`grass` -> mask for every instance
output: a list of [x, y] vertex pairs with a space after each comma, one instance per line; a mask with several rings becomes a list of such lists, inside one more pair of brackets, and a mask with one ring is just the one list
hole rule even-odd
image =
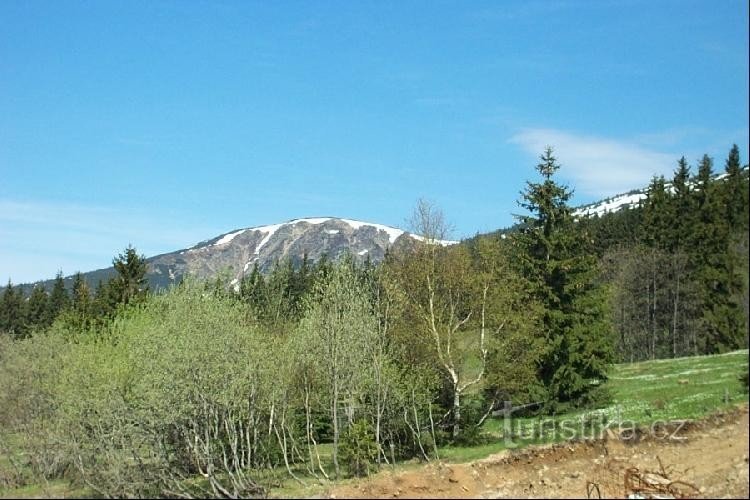
[[93, 498], [90, 491], [70, 485], [69, 481], [61, 480], [55, 480], [50, 482], [46, 485], [38, 484], [27, 485], [9, 490], [4, 490], [0, 489], [0, 498]]
[[[554, 435], [550, 432], [532, 432], [541, 426], [548, 431], [564, 422], [575, 424], [579, 436], [598, 431], [603, 425], [615, 422], [632, 422], [643, 427], [655, 422], [698, 418], [748, 401], [748, 395], [738, 378], [748, 367], [748, 350], [742, 350], [720, 355], [683, 358], [614, 365], [606, 385], [613, 398], [606, 407], [588, 411], [576, 411], [545, 418], [514, 418], [509, 422], [515, 435], [511, 444], [504, 440], [505, 422], [500, 418], [488, 419], [482, 427], [485, 443], [473, 446], [450, 446], [439, 449], [440, 459], [450, 462], [466, 462], [480, 459], [509, 448], [559, 441], [565, 438], [559, 432]], [[300, 466], [294, 470], [305, 480], [305, 487], [290, 478], [285, 469], [269, 471], [264, 479], [275, 486], [271, 492], [275, 497], [297, 497], [317, 494], [327, 486], [308, 476]], [[87, 492], [76, 490], [65, 481], [54, 481], [46, 485], [31, 485], [9, 490], [0, 488], [0, 498], [79, 497]], [[330, 444], [321, 444], [321, 458], [327, 463], [330, 458]], [[401, 470], [419, 466], [416, 462], [397, 465], [396, 469]], [[0, 456], [0, 475], [7, 464], [5, 457]], [[347, 478], [340, 483], [356, 481]]]
[[[466, 462], [483, 458], [506, 449], [521, 447], [528, 445], [561, 441], [575, 432], [576, 437], [590, 437], [598, 434], [603, 426], [617, 424], [647, 426], [657, 422], [698, 419], [709, 414], [748, 401], [748, 395], [738, 378], [748, 367], [748, 350], [742, 350], [720, 355], [692, 357], [614, 365], [606, 386], [612, 396], [612, 401], [606, 407], [588, 411], [576, 411], [544, 418], [514, 418], [508, 423], [501, 418], [487, 419], [482, 429], [488, 443], [475, 446], [449, 446], [440, 450], [440, 458], [454, 462]], [[515, 436], [508, 443], [504, 438], [504, 428], [507, 424]], [[569, 433], [561, 432], [560, 427], [564, 423], [573, 431]]]

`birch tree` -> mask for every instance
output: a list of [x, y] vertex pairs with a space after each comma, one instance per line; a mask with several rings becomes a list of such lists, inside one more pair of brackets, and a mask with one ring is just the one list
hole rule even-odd
[[[307, 299], [306, 312], [299, 326], [299, 334], [304, 335], [310, 350], [315, 358], [324, 379], [333, 427], [333, 460], [336, 478], [340, 474], [338, 451], [343, 417], [351, 422], [356, 401], [371, 370], [370, 356], [378, 335], [378, 324], [367, 297], [367, 290], [356, 278], [350, 264], [345, 261], [336, 265], [327, 280], [317, 283], [311, 296]], [[346, 410], [347, 415], [341, 415], [342, 409]]]
[[[491, 283], [475, 270], [469, 252], [465, 246], [443, 246], [442, 242], [448, 236], [450, 229], [440, 209], [423, 200], [419, 200], [411, 220], [411, 229], [423, 242], [416, 247], [415, 253], [404, 257], [398, 263], [402, 286], [407, 296], [413, 318], [450, 386], [452, 399], [452, 435], [454, 439], [459, 436], [461, 423], [461, 399], [463, 394], [482, 380], [486, 370], [488, 351], [488, 328], [502, 328], [502, 324], [489, 326], [487, 314], [488, 297], [491, 290]], [[469, 356], [477, 357], [479, 366], [477, 373], [473, 373], [464, 366]]]

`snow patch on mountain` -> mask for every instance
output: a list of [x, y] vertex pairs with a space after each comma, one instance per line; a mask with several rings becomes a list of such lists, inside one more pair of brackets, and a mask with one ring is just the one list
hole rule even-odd
[[258, 231], [266, 233], [264, 237], [261, 241], [256, 248], [254, 253], [258, 256], [261, 249], [281, 227], [285, 225], [283, 222], [282, 224], [278, 224], [263, 226], [256, 228], [250, 229], [254, 231]]
[[[390, 244], [394, 244], [398, 238], [405, 234], [419, 241], [425, 241], [423, 237], [409, 233], [401, 229], [381, 224], [367, 222], [351, 219], [345, 219], [330, 217], [315, 217], [295, 219], [281, 223], [247, 228], [238, 230], [225, 234], [210, 246], [218, 246], [225, 245], [231, 242], [238, 236], [247, 232], [259, 232], [264, 235], [253, 251], [254, 256], [253, 259], [245, 264], [245, 272], [251, 264], [259, 258], [261, 250], [265, 247], [276, 233], [282, 228], [286, 226], [294, 226], [301, 224], [319, 225], [331, 221], [338, 221], [346, 224], [356, 231], [364, 227], [374, 227], [378, 232], [382, 231], [386, 233]], [[435, 243], [444, 246], [456, 244], [459, 241], [447, 240], [440, 240]], [[340, 229], [326, 229], [325, 233], [331, 235], [340, 234]], [[358, 255], [365, 255], [361, 251]]]
[[574, 213], [575, 216], [601, 216], [607, 213], [616, 212], [624, 208], [634, 207], [647, 197], [646, 193], [640, 192], [635, 192], [616, 196], [592, 205], [588, 205], [578, 208]]
[[235, 237], [244, 232], [245, 232], [244, 228], [243, 230], [239, 230], [225, 235], [215, 243], [214, 242], [214, 246], [218, 245], [222, 245], [231, 242]]
[[394, 243], [398, 237], [402, 235], [405, 231], [400, 229], [387, 226], [380, 224], [371, 223], [348, 219], [340, 219], [356, 230], [364, 226], [369, 226], [374, 227], [380, 231], [380, 230], [384, 231], [388, 234], [390, 243]]

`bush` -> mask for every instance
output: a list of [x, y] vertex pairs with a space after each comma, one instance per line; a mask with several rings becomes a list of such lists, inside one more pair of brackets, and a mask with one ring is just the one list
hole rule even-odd
[[[228, 298], [206, 294], [199, 285], [189, 282], [163, 295], [151, 297], [143, 304], [123, 310], [106, 330], [79, 332], [53, 325], [51, 333], [0, 345], [0, 436], [14, 436], [14, 445], [27, 460], [26, 466], [43, 478], [60, 477], [68, 471], [97, 494], [107, 497], [197, 496], [251, 496], [265, 493], [246, 468], [256, 466], [262, 451], [271, 449], [267, 430], [258, 432], [253, 439], [245, 430], [263, 427], [276, 364], [268, 351], [268, 339], [248, 324], [243, 306]], [[200, 471], [205, 481], [189, 480]]]
[[371, 464], [377, 457], [377, 448], [374, 439], [373, 429], [368, 422], [360, 420], [354, 423], [348, 428], [341, 441], [340, 446], [340, 452], [342, 460], [345, 464], [352, 476], [359, 477], [369, 474]]

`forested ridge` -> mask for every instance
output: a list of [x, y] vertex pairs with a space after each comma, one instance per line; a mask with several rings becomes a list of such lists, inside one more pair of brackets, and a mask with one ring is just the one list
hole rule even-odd
[[678, 160], [673, 178], [654, 177], [640, 206], [600, 216], [578, 217], [570, 204], [573, 190], [555, 179], [560, 166], [551, 148], [544, 151], [537, 166], [538, 178], [527, 183], [518, 201], [524, 212], [511, 231], [477, 236], [458, 245], [442, 246], [450, 226], [438, 207], [420, 200], [411, 218], [412, 229], [424, 240], [387, 256], [379, 265], [354, 259], [278, 262], [267, 277], [254, 267], [234, 290], [223, 275], [204, 283], [189, 278], [164, 293], [149, 293], [144, 258], [131, 246], [113, 260], [117, 275], [91, 289], [79, 273], [70, 292], [59, 274], [51, 293], [38, 286], [26, 297], [9, 282], [0, 299], [0, 452], [15, 461], [18, 483], [66, 477], [104, 496], [236, 497], [268, 493], [268, 471], [282, 471], [299, 482], [364, 475], [381, 466], [412, 458], [427, 460], [437, 457], [442, 444], [482, 442], [481, 424], [504, 401], [534, 404], [533, 410], [546, 414], [603, 404], [610, 397], [603, 386], [613, 362], [724, 352], [748, 345], [748, 170], [734, 145], [718, 177], [711, 158], [703, 156], [694, 173], [685, 158]]

